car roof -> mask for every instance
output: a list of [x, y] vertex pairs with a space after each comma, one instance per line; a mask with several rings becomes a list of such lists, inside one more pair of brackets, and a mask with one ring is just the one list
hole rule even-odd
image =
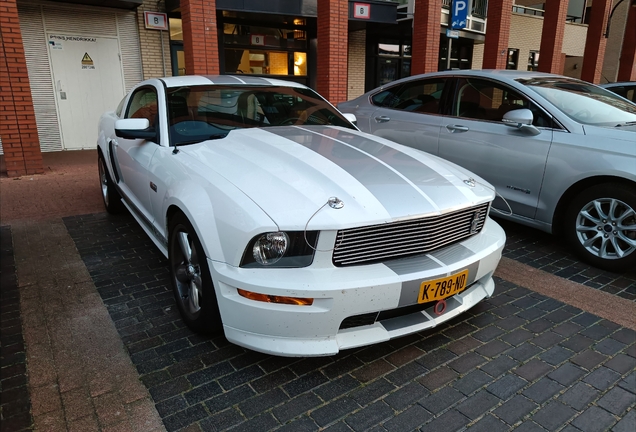
[[472, 69], [470, 70], [452, 70], [416, 75], [408, 77], [388, 83], [381, 87], [384, 88], [398, 83], [410, 81], [414, 79], [441, 76], [477, 77], [488, 77], [507, 82], [511, 82], [520, 79], [545, 78], [562, 78], [575, 80], [575, 78], [568, 77], [560, 75], [531, 71], [513, 70], [500, 70], [490, 69], [476, 70]]
[[166, 77], [161, 79], [168, 88], [188, 86], [209, 85], [251, 86], [280, 86], [298, 88], [307, 88], [303, 85], [298, 83], [283, 80], [266, 78], [247, 75], [187, 75], [185, 76]]
[[636, 81], [627, 81], [623, 82], [619, 82], [611, 83], [599, 84], [599, 86], [606, 88], [621, 86], [631, 86], [636, 85]]

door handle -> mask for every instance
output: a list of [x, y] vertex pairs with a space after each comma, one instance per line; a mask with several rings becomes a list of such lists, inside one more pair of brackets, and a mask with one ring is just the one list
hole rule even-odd
[[465, 126], [457, 125], [447, 125], [446, 127], [451, 133], [460, 132], [465, 132], [469, 131], [469, 128]]
[[382, 115], [383, 116], [377, 116], [376, 115], [375, 120], [377, 123], [381, 123], [390, 121], [390, 117]]

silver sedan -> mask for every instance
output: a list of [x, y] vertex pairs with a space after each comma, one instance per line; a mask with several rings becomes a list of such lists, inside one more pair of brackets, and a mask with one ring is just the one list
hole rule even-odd
[[569, 241], [574, 252], [593, 265], [613, 272], [636, 268], [636, 105], [604, 89], [582, 81], [557, 75], [507, 70], [471, 70], [441, 72], [410, 77], [385, 85], [337, 107], [343, 112], [355, 114], [358, 127], [362, 130], [442, 157], [473, 171], [494, 185], [499, 195], [492, 208], [499, 216], [549, 232], [561, 234]]

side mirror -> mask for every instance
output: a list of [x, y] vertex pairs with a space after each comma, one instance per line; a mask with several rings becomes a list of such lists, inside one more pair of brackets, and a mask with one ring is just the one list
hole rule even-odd
[[139, 119], [124, 119], [116, 120], [115, 125], [115, 132], [116, 136], [126, 139], [142, 139], [155, 141], [157, 136], [156, 130], [150, 127], [149, 120], [144, 118]]
[[503, 117], [502, 122], [508, 126], [514, 127], [518, 129], [523, 130], [527, 132], [532, 135], [536, 135], [540, 134], [540, 130], [532, 125], [533, 121], [533, 112], [526, 108], [525, 108], [508, 111]]
[[343, 115], [348, 121], [357, 126], [357, 119], [354, 113], [343, 113]]

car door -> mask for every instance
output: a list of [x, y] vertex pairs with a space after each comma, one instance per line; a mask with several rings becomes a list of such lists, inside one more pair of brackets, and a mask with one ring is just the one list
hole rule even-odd
[[[458, 79], [451, 114], [443, 117], [439, 135], [439, 156], [449, 160], [474, 172], [495, 186], [496, 190], [509, 204], [514, 214], [529, 218], [534, 218], [541, 188], [547, 159], [553, 136], [553, 121], [550, 115], [518, 91], [507, 85], [493, 80], [471, 77]], [[502, 118], [506, 112], [521, 108], [529, 108], [534, 114], [534, 123], [540, 133], [533, 136], [529, 130], [512, 127], [503, 123]], [[509, 212], [509, 208], [498, 196], [493, 205], [502, 211]]]
[[372, 103], [378, 107], [371, 116], [370, 123], [371, 133], [384, 138], [434, 154], [438, 153], [438, 138], [442, 117], [440, 113], [443, 103], [444, 91], [448, 78], [442, 77], [419, 79], [409, 81], [386, 89], [376, 94], [371, 97]]
[[[145, 218], [146, 222], [152, 222], [150, 199], [150, 184], [148, 178], [148, 168], [153, 155], [159, 147], [158, 143], [142, 139], [128, 139], [117, 137], [113, 141], [119, 180], [118, 184], [128, 199], [128, 203], [133, 205], [133, 210]], [[124, 118], [145, 118], [149, 120], [150, 127], [157, 128], [159, 124], [159, 113], [157, 101], [157, 89], [153, 86], [144, 86], [134, 91], [129, 100]]]

